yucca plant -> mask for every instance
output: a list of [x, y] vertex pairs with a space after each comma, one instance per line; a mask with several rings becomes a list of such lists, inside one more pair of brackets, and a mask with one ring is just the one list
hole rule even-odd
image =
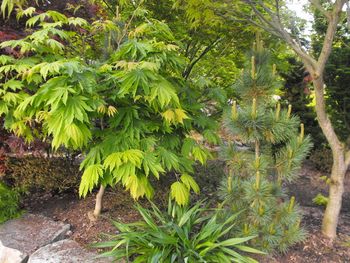
[[127, 224], [117, 221], [114, 224], [120, 233], [113, 236], [109, 236], [110, 241], [105, 242], [94, 245], [94, 247], [103, 248], [110, 248], [110, 251], [104, 253], [100, 256], [111, 257], [118, 259], [126, 259], [133, 262], [160, 262], [164, 263], [176, 262], [180, 263], [185, 262], [191, 263], [202, 262], [214, 263], [239, 262], [258, 262], [246, 255], [252, 253], [264, 254], [262, 252], [243, 244], [252, 239], [256, 236], [243, 236], [233, 238], [228, 234], [235, 224], [239, 213], [230, 216], [227, 220], [223, 222], [218, 219], [221, 210], [209, 210], [202, 207], [203, 203], [199, 202], [195, 205], [191, 207], [186, 206], [182, 207], [169, 201], [167, 212], [160, 211], [155, 204], [151, 203], [151, 209], [146, 209], [137, 204], [136, 208], [144, 220]]
[[228, 132], [241, 138], [245, 144], [250, 145], [250, 150], [240, 150], [232, 143], [223, 148], [222, 156], [227, 162], [229, 172], [221, 186], [220, 194], [227, 212], [233, 214], [244, 209], [244, 212], [239, 215], [238, 224], [232, 228], [231, 234], [250, 235], [256, 235], [260, 237], [249, 242], [258, 248], [269, 252], [276, 251], [285, 252], [289, 247], [305, 238], [305, 231], [300, 227], [301, 213], [293, 197], [289, 198], [283, 186], [285, 182], [290, 182], [297, 179], [299, 169], [309, 150], [311, 145], [309, 136], [304, 136], [304, 128], [297, 116], [292, 116], [290, 105], [288, 109], [281, 109], [280, 103], [272, 98], [278, 92], [279, 82], [274, 65], [270, 63], [269, 52], [262, 47], [262, 43], [258, 42], [246, 64], [241, 76], [233, 88], [240, 98], [239, 103], [233, 102], [232, 108], [225, 113], [224, 120]]

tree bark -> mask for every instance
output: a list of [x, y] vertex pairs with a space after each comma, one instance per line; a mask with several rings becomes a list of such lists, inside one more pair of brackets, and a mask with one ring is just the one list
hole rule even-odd
[[102, 201], [105, 190], [105, 187], [102, 185], [101, 184], [99, 191], [96, 196], [96, 200], [95, 207], [93, 214], [96, 219], [100, 216], [102, 208]]
[[331, 181], [329, 189], [329, 194], [328, 203], [324, 215], [322, 225], [322, 233], [326, 236], [332, 239], [336, 238], [337, 226], [342, 204], [342, 198], [344, 191], [344, 179], [346, 171], [347, 170], [345, 166], [344, 157], [344, 153], [337, 153], [333, 152], [333, 163], [331, 175]]
[[[322, 233], [333, 240], [336, 236], [336, 231], [342, 204], [342, 197], [344, 190], [344, 179], [347, 168], [345, 161], [345, 156], [344, 145], [339, 140], [335, 132], [331, 122], [326, 112], [324, 96], [324, 87], [323, 74], [314, 79], [313, 84], [314, 84], [316, 100], [316, 111], [318, 122], [332, 150], [333, 164], [331, 174], [331, 181], [329, 189], [329, 199], [323, 219], [322, 228]], [[312, 73], [316, 75], [315, 72]]]

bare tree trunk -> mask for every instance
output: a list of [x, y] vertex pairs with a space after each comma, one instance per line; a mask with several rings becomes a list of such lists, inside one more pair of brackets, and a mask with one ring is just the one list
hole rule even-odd
[[313, 82], [314, 84], [316, 100], [316, 111], [318, 122], [330, 146], [332, 151], [333, 163], [331, 175], [331, 183], [329, 189], [329, 199], [322, 223], [322, 231], [324, 235], [332, 239], [336, 238], [336, 231], [342, 203], [342, 197], [344, 190], [344, 179], [347, 168], [345, 161], [345, 153], [343, 144], [339, 140], [336, 134], [329, 118], [326, 112], [324, 97], [324, 86], [323, 75], [316, 77]]
[[337, 227], [339, 217], [341, 209], [342, 203], [342, 197], [344, 190], [344, 179], [346, 171], [343, 152], [337, 153], [333, 151], [333, 163], [331, 175], [331, 183], [329, 189], [329, 199], [323, 219], [322, 226], [322, 233], [333, 240], [336, 237]]
[[99, 191], [96, 196], [96, 200], [94, 213], [93, 213], [96, 218], [101, 214], [102, 206], [102, 201], [105, 190], [105, 187], [102, 185], [101, 184]]

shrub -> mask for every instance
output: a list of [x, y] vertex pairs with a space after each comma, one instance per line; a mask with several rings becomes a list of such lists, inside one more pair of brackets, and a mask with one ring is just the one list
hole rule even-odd
[[313, 203], [320, 206], [327, 206], [329, 200], [330, 199], [324, 196], [320, 193], [318, 193], [317, 196], [312, 199]]
[[64, 158], [39, 158], [33, 157], [17, 158], [9, 157], [6, 161], [7, 172], [3, 178], [21, 192], [29, 193], [35, 191], [42, 190], [48, 192], [61, 192], [70, 189], [77, 189], [80, 179], [80, 174], [77, 166], [73, 165], [67, 160]]
[[18, 193], [10, 189], [5, 185], [1, 182], [0, 183], [0, 223], [2, 223], [8, 220], [18, 216], [20, 215], [19, 207], [18, 203], [19, 201], [19, 197]]
[[[223, 181], [220, 193], [225, 205], [228, 214], [244, 210], [238, 217], [238, 224], [232, 228], [232, 234], [237, 235], [256, 235], [260, 237], [249, 243], [265, 251], [271, 252], [277, 250], [284, 253], [292, 245], [304, 239], [305, 233], [300, 227], [301, 214], [293, 196], [289, 201], [283, 186], [284, 182], [291, 182], [298, 178], [298, 173], [302, 163], [311, 148], [310, 138], [304, 135], [304, 125], [300, 123], [299, 118], [291, 114], [291, 106], [286, 109], [282, 109], [281, 105], [273, 99], [272, 95], [278, 93], [279, 82], [274, 67], [270, 62], [269, 53], [262, 48], [262, 43], [258, 42], [240, 77], [234, 85], [235, 90], [242, 100], [238, 104], [234, 100], [232, 108], [226, 112], [223, 119], [228, 132], [233, 136], [240, 136], [243, 143], [247, 145], [249, 149], [241, 149], [232, 143], [223, 148], [222, 155], [227, 164], [228, 176]], [[298, 131], [300, 125], [300, 134]]]
[[262, 252], [242, 244], [251, 239], [255, 236], [247, 236], [236, 238], [232, 238], [227, 235], [232, 227], [238, 214], [233, 215], [223, 222], [218, 222], [218, 210], [214, 214], [207, 210], [201, 207], [201, 201], [192, 207], [181, 207], [178, 205], [174, 205], [169, 201], [167, 212], [163, 213], [151, 202], [152, 208], [148, 209], [143, 208], [137, 204], [137, 209], [144, 221], [127, 224], [120, 222], [113, 222], [120, 232], [118, 235], [112, 236], [110, 241], [103, 243], [96, 244], [95, 246], [101, 248], [113, 248], [108, 252], [106, 252], [100, 256], [111, 256], [117, 259], [126, 258], [135, 262], [217, 262], [223, 263], [228, 262], [257, 262], [251, 258], [238, 252], [239, 251], [254, 253], [262, 253]]

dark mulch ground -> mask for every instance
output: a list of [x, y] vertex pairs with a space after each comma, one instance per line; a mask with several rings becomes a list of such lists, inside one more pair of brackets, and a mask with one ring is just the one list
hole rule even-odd
[[[290, 195], [295, 195], [297, 200], [301, 203], [304, 214], [304, 219], [302, 223], [309, 233], [307, 240], [291, 248], [286, 255], [275, 255], [270, 257], [259, 259], [265, 263], [287, 262], [310, 263], [315, 262], [319, 263], [350, 262], [350, 194], [349, 189], [350, 173], [347, 177], [347, 187], [348, 191], [345, 195], [343, 210], [339, 224], [339, 237], [332, 245], [327, 239], [323, 238], [319, 231], [322, 220], [323, 207], [314, 207], [312, 199], [317, 193], [322, 192], [326, 193], [326, 186], [320, 178], [323, 174], [314, 169], [311, 165], [305, 164], [301, 172], [301, 176], [297, 183], [289, 186], [290, 191]], [[33, 196], [29, 199], [24, 201], [24, 207], [29, 212], [42, 214], [56, 220], [63, 221], [72, 225], [72, 229], [71, 238], [86, 246], [97, 241], [104, 240], [100, 233], [106, 233], [113, 234], [116, 230], [111, 223], [111, 219], [121, 220], [125, 222], [131, 222], [140, 218], [134, 208], [134, 203], [129, 194], [121, 188], [115, 189], [108, 189], [104, 197], [104, 210], [103, 217], [97, 222], [90, 222], [88, 215], [88, 211], [93, 211], [94, 201], [94, 196], [90, 195], [85, 199], [79, 199], [77, 193], [68, 193], [53, 195], [48, 194], [44, 195], [40, 194]], [[205, 168], [198, 168], [199, 182], [202, 192], [200, 198], [206, 197], [212, 199], [213, 193], [218, 186], [218, 182], [217, 178], [221, 176], [223, 172], [222, 163], [212, 162]], [[165, 192], [156, 198], [155, 202], [165, 205], [167, 193]], [[162, 181], [158, 183], [159, 189], [167, 189], [165, 186], [170, 183], [166, 181]], [[146, 206], [147, 202], [141, 201]]]

